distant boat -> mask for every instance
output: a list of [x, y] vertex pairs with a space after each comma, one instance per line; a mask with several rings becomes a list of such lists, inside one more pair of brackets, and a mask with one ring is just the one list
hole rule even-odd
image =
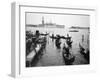
[[81, 27], [77, 26], [73, 26], [69, 28], [72, 29], [90, 29], [90, 27]]
[[71, 30], [68, 32], [80, 32], [77, 30]]

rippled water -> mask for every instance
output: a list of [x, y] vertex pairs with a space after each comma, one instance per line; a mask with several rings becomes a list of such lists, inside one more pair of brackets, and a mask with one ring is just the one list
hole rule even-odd
[[[67, 36], [68, 33], [72, 38], [73, 43], [72, 44], [72, 54], [76, 57], [74, 62], [73, 63], [74, 65], [81, 64], [85, 64], [88, 62], [84, 59], [83, 54], [82, 56], [79, 52], [79, 42], [85, 49], [89, 49], [89, 30], [87, 29], [76, 29], [80, 32], [69, 32], [70, 29], [69, 28], [63, 29], [65, 28], [38, 28], [30, 27], [26, 27], [26, 30], [31, 31], [32, 31], [34, 34], [36, 30], [39, 30], [40, 32], [41, 34], [41, 32], [44, 33], [48, 32], [50, 35], [52, 34], [56, 35], [57, 34], [64, 36]], [[37, 62], [36, 66], [51, 66], [56, 65], [54, 66], [59, 65], [65, 65], [62, 55], [62, 49], [63, 45], [65, 42], [65, 40], [63, 39], [61, 39], [62, 45], [61, 43], [61, 48], [60, 50], [56, 48], [55, 43], [56, 42], [53, 42], [48, 36], [48, 38], [47, 42], [48, 40], [46, 47], [46, 51], [44, 51], [44, 54], [41, 59]], [[84, 35], [84, 39], [82, 42], [82, 35]]]

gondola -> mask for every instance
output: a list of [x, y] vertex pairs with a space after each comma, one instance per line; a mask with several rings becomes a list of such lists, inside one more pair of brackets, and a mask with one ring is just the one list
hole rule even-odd
[[85, 53], [85, 48], [83, 48], [79, 43], [80, 51], [80, 55], [81, 53], [88, 62], [89, 64], [90, 60], [89, 54], [90, 54], [88, 49]]
[[[73, 56], [70, 52], [65, 50], [64, 48], [63, 50], [63, 58], [66, 66], [67, 65], [72, 65], [72, 64], [75, 60], [75, 56]], [[66, 49], [68, 49], [67, 47]]]
[[59, 50], [60, 48], [60, 46], [61, 42], [57, 42], [59, 43], [56, 43], [56, 46]]
[[50, 38], [54, 39], [58, 39], [57, 38], [56, 36], [50, 36]]
[[66, 56], [66, 54], [63, 54], [63, 57], [66, 65], [72, 65], [73, 61], [74, 63], [75, 58], [76, 57], [70, 54], [69, 56]]
[[68, 38], [64, 36], [60, 36], [60, 38], [65, 39], [66, 39]]
[[79, 52], [83, 55], [85, 56], [86, 55], [85, 50], [85, 48], [79, 44], [80, 51]]
[[45, 34], [41, 33], [40, 35], [43, 36], [47, 36], [49, 34]]
[[67, 45], [71, 48], [72, 48], [72, 42], [74, 41], [66, 41]]

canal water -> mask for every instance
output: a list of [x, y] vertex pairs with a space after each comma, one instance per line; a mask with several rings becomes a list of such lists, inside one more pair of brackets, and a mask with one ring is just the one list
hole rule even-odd
[[[67, 36], [68, 33], [72, 38], [73, 44], [72, 42], [72, 47], [71, 51], [73, 56], [74, 54], [75, 58], [75, 62], [74, 60], [73, 65], [87, 64], [88, 63], [87, 61], [81, 53], [80, 55], [79, 49], [80, 51], [79, 46], [80, 43], [85, 49], [89, 49], [89, 30], [87, 29], [78, 29], [79, 32], [69, 32], [69, 27], [67, 30], [61, 29], [60, 30], [58, 29], [53, 28], [52, 30], [51, 28], [49, 32], [49, 29], [38, 28], [28, 27], [27, 26], [26, 30], [31, 31], [34, 33], [37, 29], [38, 30], [41, 32], [48, 32], [52, 34], [52, 33], [55, 34], [59, 34], [65, 36]], [[55, 45], [55, 40], [52, 40], [48, 35], [47, 37], [47, 41], [46, 48], [43, 53], [43, 54], [36, 64], [35, 66], [58, 66], [65, 65], [65, 64], [62, 54], [62, 49], [65, 42], [65, 40], [63, 39], [61, 39], [61, 49], [57, 49], [57, 47]], [[82, 39], [82, 35], [84, 35], [84, 39]]]

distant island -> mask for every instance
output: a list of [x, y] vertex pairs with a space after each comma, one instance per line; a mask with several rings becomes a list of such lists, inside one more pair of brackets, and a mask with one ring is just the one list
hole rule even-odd
[[42, 19], [41, 24], [33, 25], [35, 24], [26, 24], [27, 27], [41, 27], [54, 28], [64, 28], [65, 26], [66, 25], [61, 25], [54, 23], [49, 22], [49, 23], [44, 22], [44, 17], [42, 17]]

